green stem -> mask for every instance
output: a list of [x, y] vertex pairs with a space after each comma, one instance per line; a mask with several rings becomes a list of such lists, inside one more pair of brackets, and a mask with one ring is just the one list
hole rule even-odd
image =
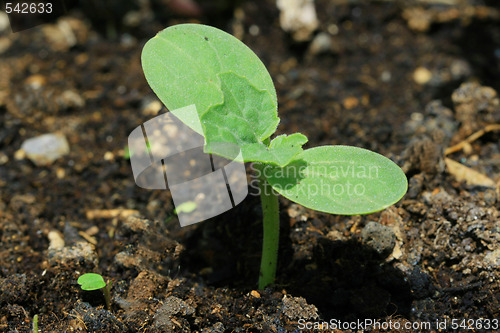
[[101, 289], [103, 293], [105, 300], [106, 305], [106, 309], [109, 310], [111, 309], [111, 305], [110, 288], [109, 284], [106, 284], [106, 286], [102, 288]]
[[36, 333], [40, 332], [38, 330], [38, 316], [36, 313], [33, 318], [33, 322], [32, 333]]
[[256, 165], [260, 172], [259, 183], [261, 201], [263, 216], [263, 242], [261, 264], [259, 281], [258, 285], [259, 289], [263, 289], [268, 285], [274, 282], [276, 273], [279, 241], [279, 206], [278, 197], [266, 179], [263, 172], [265, 165]]

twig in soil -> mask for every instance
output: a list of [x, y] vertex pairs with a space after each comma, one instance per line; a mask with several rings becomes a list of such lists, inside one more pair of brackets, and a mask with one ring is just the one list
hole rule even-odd
[[86, 232], [80, 231], [77, 233], [85, 239], [85, 240], [93, 245], [97, 245], [98, 242], [97, 241], [95, 237], [88, 235]]
[[449, 158], [445, 158], [445, 161], [448, 172], [452, 175], [459, 181], [464, 181], [470, 185], [489, 187], [495, 188], [497, 186], [494, 180], [485, 175], [466, 166]]
[[125, 218], [132, 215], [140, 213], [136, 210], [128, 209], [96, 209], [94, 210], [88, 210], [86, 211], [86, 215], [87, 219], [107, 219], [116, 217], [120, 217]]
[[66, 316], [74, 318], [78, 323], [82, 325], [85, 330], [87, 330], [87, 327], [84, 320], [83, 319], [81, 314], [80, 313], [74, 314], [63, 311], [63, 312]]
[[451, 6], [459, 4], [457, 0], [418, 0], [418, 2], [426, 4], [443, 5], [447, 5]]
[[457, 151], [461, 150], [467, 145], [478, 139], [485, 134], [492, 131], [500, 130], [500, 124], [491, 124], [486, 126], [482, 129], [474, 133], [464, 140], [457, 144], [451, 147], [449, 147], [445, 150], [444, 155], [448, 155]]

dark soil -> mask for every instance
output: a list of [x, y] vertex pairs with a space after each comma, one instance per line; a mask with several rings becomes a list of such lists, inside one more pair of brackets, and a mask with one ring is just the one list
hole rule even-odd
[[[500, 106], [494, 90], [500, 90], [500, 15], [495, 1], [470, 0], [415, 2], [393, 1], [317, 0], [316, 7], [320, 24], [315, 36], [326, 33], [332, 43], [319, 49], [310, 42], [297, 42], [281, 29], [275, 1], [201, 1], [202, 16], [182, 18], [155, 0], [149, 9], [135, 1], [108, 1], [107, 17], [90, 5], [74, 8], [56, 24], [46, 24], [20, 32], [0, 31], [0, 332], [30, 332], [34, 314], [38, 314], [40, 332], [299, 332], [301, 319], [309, 322], [352, 321], [368, 319], [399, 323], [489, 319], [490, 329], [471, 324], [475, 332], [493, 331], [494, 320], [500, 319], [500, 131], [490, 131], [463, 149], [446, 156], [489, 177], [496, 185], [481, 186], [458, 180], [445, 164], [444, 150], [487, 125], [500, 122]], [[337, 216], [314, 212], [281, 198], [281, 231], [277, 283], [265, 290], [257, 290], [262, 231], [259, 197], [252, 195], [234, 209], [202, 223], [180, 229], [169, 192], [146, 190], [136, 187], [125, 151], [129, 132], [161, 111], [140, 67], [140, 54], [144, 43], [163, 27], [183, 22], [199, 22], [213, 25], [237, 35], [260, 56], [274, 79], [279, 98], [280, 134], [300, 131], [309, 137], [308, 147], [330, 144], [347, 144], [374, 150], [394, 160], [406, 171], [410, 185], [408, 193], [398, 204], [379, 213], [363, 216]], [[70, 146], [70, 153], [47, 166], [37, 166], [19, 151], [24, 140], [46, 133], [65, 134]], [[111, 286], [112, 306], [108, 312], [101, 292], [82, 292], [76, 282], [79, 275], [88, 272], [101, 273]], [[134, 25], [129, 12], [140, 8], [140, 25]], [[429, 330], [391, 330], [404, 332]], [[472, 331], [460, 326], [457, 331]], [[364, 331], [345, 329], [336, 332]]]

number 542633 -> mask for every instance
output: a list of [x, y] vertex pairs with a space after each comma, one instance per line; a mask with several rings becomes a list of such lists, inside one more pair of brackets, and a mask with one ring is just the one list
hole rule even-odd
[[9, 14], [13, 13], [20, 14], [50, 14], [53, 10], [52, 3], [49, 2], [45, 3], [29, 3], [23, 2], [19, 3], [7, 2], [5, 8], [6, 13]]

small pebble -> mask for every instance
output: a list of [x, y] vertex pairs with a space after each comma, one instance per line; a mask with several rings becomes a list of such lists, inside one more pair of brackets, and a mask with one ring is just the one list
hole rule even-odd
[[0, 37], [0, 54], [2, 54], [6, 52], [10, 47], [12, 44], [12, 40], [6, 37], [2, 37], [1, 39]]
[[0, 12], [0, 32], [3, 32], [9, 29], [10, 31], [10, 22], [8, 16], [4, 11]]
[[46, 84], [47, 80], [46, 79], [43, 75], [35, 74], [34, 74], [25, 79], [24, 83], [34, 89], [38, 89]]
[[190, 305], [183, 300], [177, 297], [173, 296], [168, 296], [165, 300], [154, 316], [154, 326], [157, 328], [162, 328], [166, 331], [172, 331], [176, 326], [175, 321], [171, 320], [173, 315], [182, 316], [190, 316], [194, 314], [195, 308]]
[[329, 34], [322, 32], [321, 32], [314, 38], [310, 45], [309, 50], [312, 55], [316, 55], [318, 54], [325, 53], [331, 50], [332, 44], [331, 39]]
[[79, 95], [76, 91], [70, 90], [65, 90], [57, 100], [61, 106], [65, 109], [74, 108], [80, 108], [84, 106], [85, 105], [85, 101], [82, 96]]
[[251, 25], [249, 29], [249, 33], [253, 36], [258, 36], [260, 32], [260, 28], [256, 25]]
[[339, 31], [339, 29], [337, 25], [335, 24], [330, 24], [327, 29], [329, 34], [333, 35], [337, 35]]
[[58, 168], [56, 171], [56, 176], [58, 179], [62, 179], [65, 178], [66, 174], [65, 169], [61, 168]]
[[99, 228], [97, 226], [93, 226], [91, 227], [85, 231], [86, 233], [87, 234], [91, 236], [95, 236], [99, 232]]
[[311, 39], [313, 33], [319, 25], [319, 21], [317, 17], [315, 6], [313, 0], [277, 0], [276, 4], [280, 12], [280, 25], [283, 30], [291, 33], [295, 41], [302, 42], [307, 41]]
[[64, 240], [59, 232], [55, 230], [53, 230], [49, 232], [48, 237], [50, 243], [49, 245], [49, 249], [56, 250], [64, 248], [65, 244]]
[[380, 79], [382, 82], [386, 82], [386, 83], [391, 81], [392, 75], [390, 71], [386, 70], [384, 70], [381, 74]]
[[319, 318], [318, 310], [314, 304], [308, 304], [306, 300], [302, 297], [290, 297], [285, 295], [283, 299], [283, 304], [282, 313], [290, 319], [295, 320], [299, 319], [299, 318], [307, 320], [313, 320]]
[[367, 224], [364, 228], [361, 233], [361, 239], [364, 244], [370, 247], [378, 253], [384, 256], [388, 256], [393, 250], [395, 246], [396, 242], [396, 238], [394, 233], [391, 228], [372, 221]]
[[98, 263], [98, 258], [94, 246], [86, 242], [78, 242], [73, 245], [55, 249], [49, 247], [48, 256], [48, 260], [50, 265], [55, 266], [66, 265], [70, 264], [85, 267], [95, 267]]
[[112, 152], [108, 151], [104, 154], [104, 157], [103, 157], [105, 161], [110, 161], [114, 160], [114, 154]]
[[0, 153], [0, 165], [2, 165], [6, 164], [9, 160], [9, 158], [5, 153], [1, 152]]
[[46, 134], [28, 139], [23, 143], [21, 148], [32, 162], [38, 166], [42, 166], [49, 165], [59, 158], [69, 153], [69, 145], [66, 139], [63, 135], [55, 134]]
[[500, 267], [500, 249], [497, 249], [493, 251], [488, 253], [484, 258], [486, 263], [491, 266], [496, 268]]
[[348, 97], [343, 100], [343, 106], [348, 110], [355, 108], [359, 104], [359, 100], [355, 97]]
[[24, 150], [21, 149], [17, 150], [14, 154], [14, 159], [17, 160], [22, 160], [26, 158], [26, 154]]
[[432, 72], [426, 68], [424, 67], [419, 67], [414, 71], [413, 76], [414, 81], [418, 84], [423, 85], [427, 83], [431, 80], [432, 76]]
[[141, 111], [143, 115], [148, 116], [153, 116], [157, 115], [160, 110], [162, 109], [163, 105], [159, 100], [155, 99], [146, 99], [140, 104], [142, 104]]

